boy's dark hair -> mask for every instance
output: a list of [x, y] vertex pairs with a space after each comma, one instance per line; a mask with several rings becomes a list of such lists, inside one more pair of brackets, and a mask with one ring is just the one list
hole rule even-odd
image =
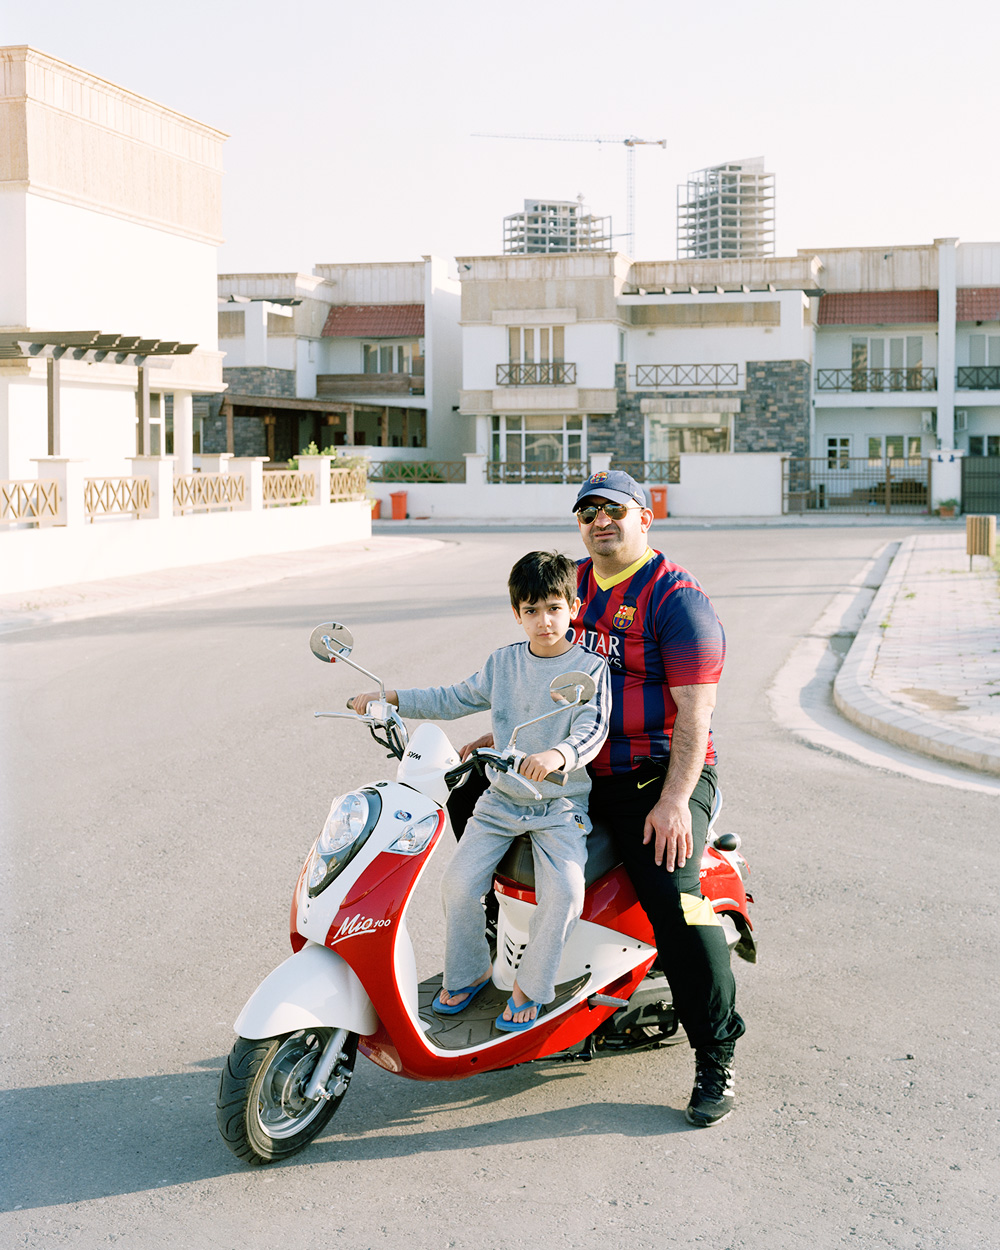
[[533, 603], [554, 596], [563, 597], [570, 606], [577, 597], [577, 564], [562, 553], [533, 551], [520, 558], [511, 569], [508, 585], [512, 607], [518, 613], [523, 602]]

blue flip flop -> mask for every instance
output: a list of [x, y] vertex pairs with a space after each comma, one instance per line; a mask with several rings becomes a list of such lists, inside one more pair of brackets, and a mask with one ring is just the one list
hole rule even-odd
[[498, 1030], [506, 1032], [518, 1032], [526, 1030], [532, 1027], [542, 1019], [543, 1005], [538, 1003], [533, 1000], [529, 1000], [519, 1006], [514, 1003], [513, 997], [509, 997], [507, 1004], [512, 1013], [519, 1012], [531, 1007], [538, 1007], [538, 1014], [531, 1020], [520, 1022], [505, 1019], [502, 1013], [495, 1019], [495, 1026]]
[[440, 991], [436, 994], [432, 1004], [432, 1010], [438, 1015], [449, 1015], [456, 1014], [466, 1009], [478, 993], [491, 983], [489, 976], [486, 980], [474, 986], [470, 986], [450, 992], [454, 994], [467, 994], [466, 998], [459, 1003], [452, 1005], [446, 1005], [440, 1002]]

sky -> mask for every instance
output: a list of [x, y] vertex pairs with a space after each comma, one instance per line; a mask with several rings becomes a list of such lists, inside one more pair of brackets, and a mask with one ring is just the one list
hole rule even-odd
[[0, 44], [33, 46], [226, 132], [220, 272], [311, 271], [315, 264], [499, 253], [504, 219], [531, 197], [584, 201], [598, 215], [611, 215], [620, 246], [626, 247], [626, 151], [623, 144], [480, 138], [476, 134], [666, 138], [668, 146], [636, 148], [636, 252], [641, 260], [676, 256], [676, 188], [694, 171], [735, 158], [763, 156], [776, 181], [776, 252], [793, 256], [799, 249], [914, 244], [954, 235], [966, 241], [1000, 241], [1000, 163], [995, 156], [995, 88], [1000, 7], [995, 0], [963, 0], [962, 4], [844, 0], [833, 6], [806, 0], [623, 1], [505, 0], [503, 4], [452, 0], [386, 0], [364, 5], [336, 0], [171, 0], [171, 4], [104, 0], [97, 11], [74, 0], [0, 0]]

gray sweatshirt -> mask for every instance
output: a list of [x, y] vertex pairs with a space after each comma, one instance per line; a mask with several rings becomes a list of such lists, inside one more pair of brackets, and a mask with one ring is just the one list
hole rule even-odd
[[[611, 702], [608, 668], [604, 658], [577, 644], [558, 657], [543, 658], [532, 655], [527, 640], [493, 651], [480, 671], [464, 681], [449, 687], [397, 690], [399, 712], [403, 717], [450, 721], [490, 707], [495, 746], [499, 751], [507, 747], [513, 727], [553, 710], [555, 706], [548, 687], [554, 677], [573, 671], [582, 671], [594, 677], [598, 687], [592, 700], [581, 707], [568, 708], [518, 732], [515, 748], [529, 755], [556, 748], [565, 756], [568, 779], [565, 787], [547, 781], [531, 782], [546, 800], [562, 796], [584, 801], [591, 788], [585, 765], [597, 755], [608, 734]], [[523, 786], [492, 770], [489, 775], [493, 786], [515, 802], [526, 804], [537, 802]]]

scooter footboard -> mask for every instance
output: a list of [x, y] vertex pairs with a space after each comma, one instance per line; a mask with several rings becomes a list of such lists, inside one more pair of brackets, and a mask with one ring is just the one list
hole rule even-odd
[[286, 960], [267, 976], [247, 1002], [235, 1023], [234, 1030], [239, 1036], [253, 1040], [278, 1036], [304, 1028], [315, 1027], [343, 1028], [364, 1036], [372, 1034], [378, 1026], [378, 1017], [358, 976], [340, 954], [316, 943], [308, 942], [301, 950]]

